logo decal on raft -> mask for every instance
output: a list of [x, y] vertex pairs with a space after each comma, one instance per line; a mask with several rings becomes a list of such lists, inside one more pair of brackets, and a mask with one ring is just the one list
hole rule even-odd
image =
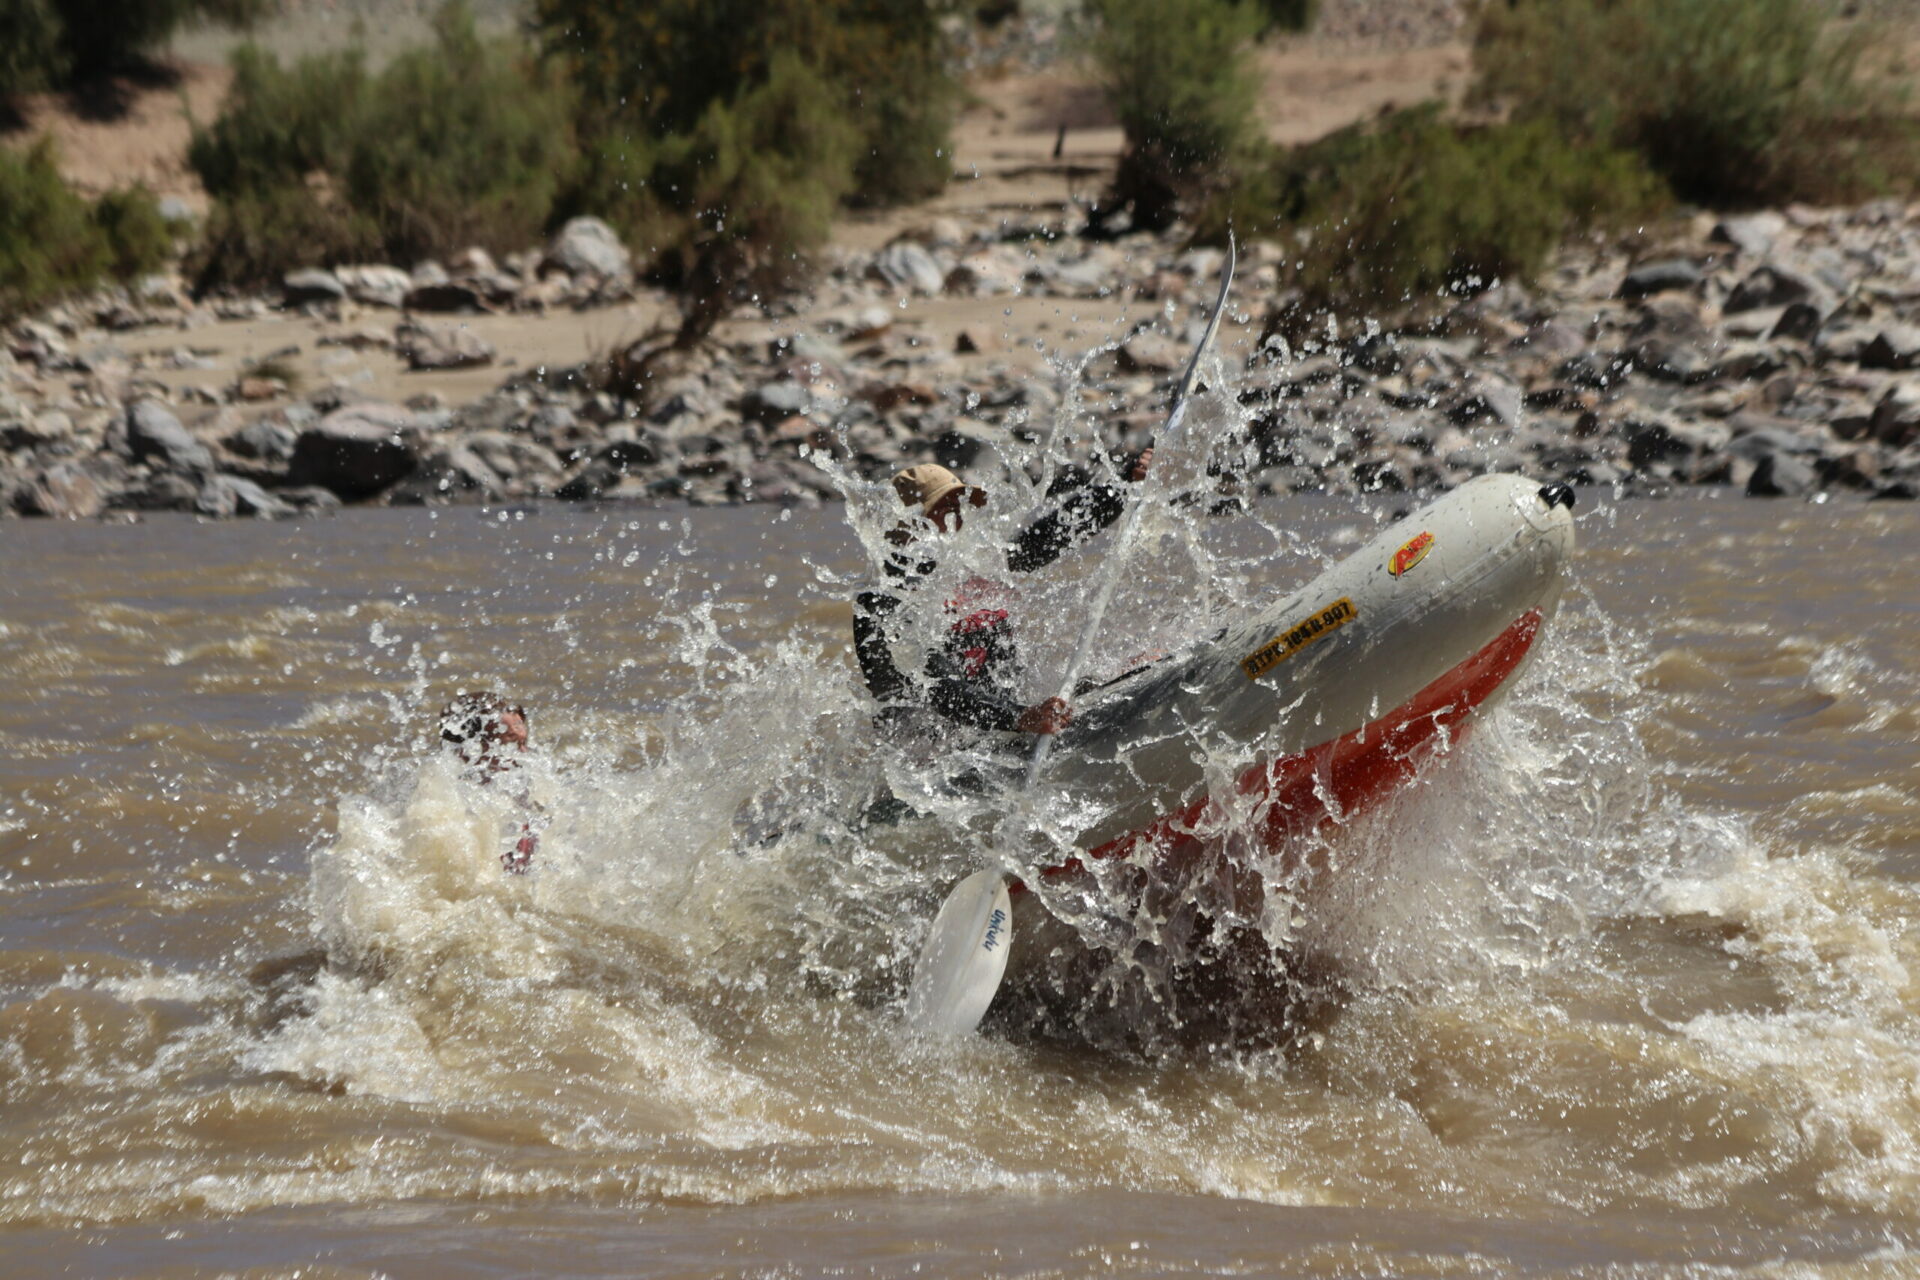
[[1342, 597], [1288, 631], [1276, 637], [1241, 661], [1241, 665], [1248, 678], [1255, 680], [1315, 641], [1329, 634], [1357, 618], [1357, 611], [1350, 598]]
[[998, 947], [1003, 939], [1007, 916], [1003, 909], [995, 908], [988, 919], [988, 927], [982, 939], [981, 947], [983, 951], [991, 953]]
[[1408, 572], [1422, 561], [1431, 549], [1435, 540], [1430, 532], [1423, 531], [1401, 546], [1390, 559], [1388, 566], [1390, 574], [1397, 578]]

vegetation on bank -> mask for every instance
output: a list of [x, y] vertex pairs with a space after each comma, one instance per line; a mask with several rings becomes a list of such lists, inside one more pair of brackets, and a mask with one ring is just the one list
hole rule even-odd
[[214, 203], [194, 265], [200, 286], [252, 284], [274, 279], [291, 267], [373, 261], [414, 262], [474, 245], [501, 252], [536, 243], [551, 221], [556, 201], [575, 179], [579, 159], [572, 132], [574, 95], [562, 78], [507, 42], [481, 40], [465, 5], [451, 2], [436, 17], [434, 45], [404, 52], [374, 74], [359, 50], [305, 58], [289, 67], [253, 46], [235, 54], [233, 83], [220, 117], [194, 134], [188, 160]]
[[1307, 316], [1342, 310], [1388, 310], [1411, 299], [1467, 296], [1500, 280], [1532, 277], [1569, 235], [1594, 226], [1617, 230], [1644, 219], [1667, 202], [1661, 183], [1636, 154], [1598, 144], [1569, 142], [1544, 120], [1467, 128], [1444, 120], [1438, 104], [1431, 103], [1345, 130], [1281, 156], [1267, 175], [1264, 203], [1279, 222], [1312, 229], [1312, 239], [1293, 276], [1298, 308]]
[[[1159, 226], [1187, 216], [1202, 239], [1221, 240], [1230, 226], [1244, 236], [1299, 236], [1304, 246], [1288, 286], [1304, 310], [1421, 304], [1535, 272], [1564, 235], [1640, 220], [1674, 198], [1720, 209], [1789, 202], [1833, 203], [1920, 190], [1920, 129], [1901, 89], [1873, 71], [1866, 28], [1837, 25], [1819, 0], [1507, 0], [1483, 6], [1475, 35], [1476, 78], [1467, 97], [1480, 119], [1447, 120], [1434, 104], [1398, 111], [1291, 152], [1260, 142], [1251, 98], [1234, 87], [1251, 45], [1243, 0], [1181, 0], [1163, 21], [1144, 0], [1102, 0], [1107, 30], [1091, 46], [1126, 133], [1126, 155], [1108, 203], [1131, 211], [1134, 225]], [[1159, 192], [1171, 208], [1141, 199], [1142, 189]], [[1175, 176], [1155, 185], [1141, 174]]]
[[[950, 132], [959, 97], [945, 23], [1002, 19], [1018, 0], [526, 0], [530, 40], [482, 40], [462, 0], [447, 0], [431, 46], [400, 53], [377, 71], [355, 51], [283, 63], [251, 47], [235, 54], [233, 87], [219, 117], [196, 128], [190, 160], [213, 202], [190, 262], [201, 286], [264, 284], [297, 267], [384, 260], [406, 266], [476, 245], [497, 252], [525, 247], [574, 214], [598, 214], [620, 231], [651, 278], [681, 291], [680, 344], [696, 342], [741, 301], [774, 296], [798, 282], [841, 209], [912, 201], [937, 193], [951, 175]], [[1911, 105], [1876, 69], [1865, 28], [1835, 23], [1824, 0], [1501, 0], [1481, 6], [1466, 120], [1429, 105], [1393, 112], [1300, 149], [1277, 149], [1263, 137], [1254, 51], [1262, 34], [1311, 24], [1317, 0], [1084, 0], [1084, 46], [1126, 137], [1114, 185], [1090, 210], [1093, 235], [1187, 223], [1201, 239], [1268, 236], [1290, 244], [1284, 289], [1306, 310], [1419, 306], [1536, 272], [1565, 235], [1639, 222], [1674, 198], [1720, 208], [1912, 193], [1920, 182], [1920, 139]], [[0, 312], [152, 264], [168, 237], [147, 196], [124, 192], [91, 205], [61, 186], [44, 151], [7, 159], [0, 181], [25, 194], [0, 205]], [[268, 0], [0, 0], [0, 84], [51, 81], [122, 63], [190, 17], [247, 18]], [[84, 37], [87, 54], [57, 51]]]
[[53, 145], [44, 139], [23, 154], [0, 148], [0, 316], [22, 313], [76, 289], [88, 287], [109, 276], [124, 281], [161, 268], [172, 253], [172, 235], [151, 194], [140, 187], [109, 193], [93, 203], [73, 191], [60, 175]]
[[1913, 188], [1920, 175], [1920, 135], [1903, 89], [1871, 73], [1869, 28], [1834, 24], [1828, 7], [1805, 0], [1512, 0], [1485, 8], [1476, 39], [1476, 102], [1503, 108], [1518, 118], [1549, 118], [1568, 138], [1633, 149], [1684, 199], [1716, 207], [1786, 202], [1835, 203]]
[[98, 77], [138, 67], [181, 26], [193, 21], [214, 21], [239, 26], [265, 13], [269, 0], [0, 0], [0, 99], [21, 92], [70, 88]]

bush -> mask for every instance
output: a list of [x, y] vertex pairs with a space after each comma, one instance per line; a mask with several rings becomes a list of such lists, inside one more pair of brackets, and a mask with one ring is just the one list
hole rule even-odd
[[85, 200], [70, 189], [60, 175], [52, 144], [44, 139], [23, 156], [0, 148], [0, 314], [17, 315], [66, 291], [93, 283], [108, 266], [108, 250]]
[[1126, 209], [1136, 227], [1164, 230], [1181, 210], [1231, 185], [1235, 171], [1250, 167], [1260, 142], [1255, 112], [1259, 84], [1250, 49], [1263, 21], [1257, 8], [1228, 0], [1097, 0], [1089, 44], [1105, 93], [1124, 130], [1126, 144], [1111, 194], [1095, 212], [1096, 224]]
[[573, 99], [551, 73], [524, 62], [507, 44], [480, 41], [464, 3], [446, 4], [436, 18], [436, 46], [402, 53], [377, 75], [367, 73], [360, 51], [303, 59], [290, 69], [255, 48], [242, 49], [234, 57], [234, 80], [220, 118], [195, 134], [188, 159], [215, 202], [202, 255], [201, 285], [259, 283], [296, 266], [374, 259], [405, 263], [475, 245], [498, 251], [520, 249], [543, 233], [578, 160], [572, 132]]
[[766, 295], [793, 283], [825, 236], [836, 203], [889, 204], [937, 192], [951, 176], [949, 133], [957, 96], [934, 3], [915, 0], [534, 0], [534, 19], [550, 53], [569, 68], [580, 93], [580, 132], [591, 162], [565, 207], [607, 216], [635, 243], [655, 248], [660, 275], [684, 291], [683, 344], [699, 340], [742, 295]]
[[1567, 143], [1546, 120], [1471, 129], [1443, 122], [1437, 103], [1393, 114], [1375, 125], [1349, 128], [1291, 154], [1267, 180], [1266, 197], [1279, 218], [1309, 231], [1295, 279], [1307, 314], [1340, 309], [1421, 307], [1437, 296], [1477, 293], [1501, 279], [1534, 276], [1563, 237], [1586, 226], [1619, 224], [1657, 209], [1664, 196], [1662, 185], [1632, 155], [1598, 146]]
[[1863, 74], [1864, 36], [1831, 26], [1826, 7], [1811, 0], [1509, 0], [1485, 8], [1476, 37], [1477, 102], [1508, 105], [1516, 118], [1552, 120], [1573, 139], [1634, 149], [1683, 197], [1710, 205], [1732, 206], [1800, 200], [1837, 203], [1893, 188], [1911, 190], [1920, 171], [1920, 144], [1897, 96]]
[[65, 60], [61, 46], [61, 25], [51, 0], [0, 0], [0, 99], [14, 94], [48, 87], [55, 71]]
[[715, 103], [689, 138], [665, 148], [656, 178], [657, 188], [678, 194], [672, 202], [695, 228], [678, 251], [686, 265], [682, 280], [688, 299], [681, 346], [703, 339], [742, 294], [772, 295], [797, 283], [807, 268], [807, 250], [825, 241], [836, 206], [853, 184], [858, 133], [837, 109], [831, 89], [796, 56], [776, 57], [767, 82], [730, 104]]
[[959, 91], [949, 72], [937, 5], [924, 0], [533, 0], [534, 21], [550, 53], [566, 62], [582, 93], [584, 131], [596, 143], [606, 138], [644, 144], [691, 133], [715, 104], [731, 102], [767, 83], [777, 58], [793, 56], [830, 88], [859, 139], [854, 196], [868, 203], [892, 203], [937, 192], [950, 176], [949, 133]]
[[135, 66], [169, 38], [178, 27], [191, 21], [208, 20], [241, 25], [265, 10], [268, 0], [59, 0], [0, 0], [0, 96], [24, 90], [67, 87], [76, 82]]
[[1268, 29], [1279, 29], [1296, 32], [1303, 32], [1311, 29], [1318, 17], [1319, 0], [1260, 0]]
[[95, 204], [92, 215], [106, 246], [109, 258], [107, 269], [115, 278], [126, 281], [161, 270], [173, 256], [176, 247], [173, 228], [161, 214], [158, 202], [151, 191], [142, 184], [131, 188], [107, 193]]
[[0, 317], [21, 314], [71, 291], [88, 287], [110, 274], [125, 280], [160, 268], [172, 250], [171, 235], [150, 193], [143, 188], [110, 193], [93, 205], [70, 188], [59, 173], [52, 143], [44, 138], [24, 154], [0, 148]]

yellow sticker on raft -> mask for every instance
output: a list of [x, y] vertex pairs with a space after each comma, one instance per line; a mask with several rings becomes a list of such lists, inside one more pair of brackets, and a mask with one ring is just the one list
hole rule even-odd
[[1325, 607], [1287, 632], [1275, 637], [1259, 649], [1242, 660], [1241, 665], [1249, 679], [1257, 679], [1313, 642], [1329, 634], [1357, 618], [1357, 611], [1350, 598], [1343, 597]]

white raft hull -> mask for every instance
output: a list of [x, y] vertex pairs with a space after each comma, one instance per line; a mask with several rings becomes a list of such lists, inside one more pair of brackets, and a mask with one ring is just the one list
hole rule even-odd
[[[1248, 621], [1229, 627], [1199, 648], [1122, 680], [1081, 705], [1041, 783], [1090, 818], [1073, 843], [1086, 859], [1117, 858], [1174, 872], [1230, 827], [1279, 855], [1318, 825], [1350, 816], [1412, 776], [1426, 757], [1460, 737], [1472, 717], [1505, 689], [1530, 653], [1557, 601], [1573, 545], [1571, 491], [1510, 475], [1477, 478], [1386, 529], [1351, 556]], [[1239, 762], [1232, 795], [1208, 796], [1202, 760]], [[1082, 864], [1078, 856], [1041, 874], [1070, 875]]]

